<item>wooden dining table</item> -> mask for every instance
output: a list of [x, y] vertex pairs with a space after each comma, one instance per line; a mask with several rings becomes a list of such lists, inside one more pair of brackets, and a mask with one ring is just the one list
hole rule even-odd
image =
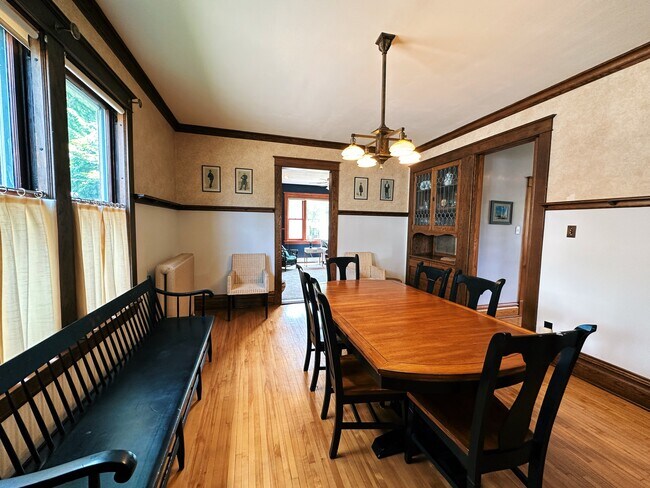
[[[332, 315], [340, 334], [382, 387], [406, 391], [430, 393], [476, 387], [481, 374], [488, 345], [494, 333], [506, 332], [516, 335], [531, 334], [526, 330], [393, 280], [348, 280], [327, 282], [321, 286], [330, 304]], [[500, 387], [521, 382], [525, 365], [520, 355], [503, 358], [499, 377]], [[380, 436], [372, 446], [380, 458], [398, 452], [399, 448], [388, 446], [402, 435], [398, 433], [391, 436]]]

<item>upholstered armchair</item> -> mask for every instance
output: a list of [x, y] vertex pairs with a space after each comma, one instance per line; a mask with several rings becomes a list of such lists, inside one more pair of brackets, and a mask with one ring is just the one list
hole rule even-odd
[[266, 255], [262, 253], [257, 254], [232, 254], [232, 269], [227, 278], [228, 321], [230, 320], [231, 310], [234, 305], [235, 296], [250, 295], [263, 295], [266, 317], [268, 318], [269, 275], [266, 269]]
[[[386, 280], [386, 275], [385, 270], [374, 265], [373, 262], [373, 256], [372, 252], [346, 252], [344, 256], [354, 257], [355, 253], [359, 255], [360, 272], [360, 279], [367, 279]], [[354, 269], [355, 264], [351, 264], [350, 267]]]

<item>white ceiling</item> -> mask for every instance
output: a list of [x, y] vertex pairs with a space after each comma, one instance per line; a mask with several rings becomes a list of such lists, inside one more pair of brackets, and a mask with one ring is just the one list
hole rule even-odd
[[388, 54], [387, 124], [394, 128], [402, 124], [418, 145], [636, 47], [650, 40], [650, 1], [646, 0], [489, 0], [469, 0], [454, 2], [447, 0], [326, 0], [97, 0], [177, 118], [182, 123], [326, 140], [347, 141], [351, 132], [368, 133], [379, 125], [381, 57], [374, 43], [381, 30], [398, 36]]
[[329, 183], [329, 171], [323, 170], [316, 170], [299, 168], [283, 167], [282, 170], [282, 183], [288, 184], [316, 186], [323, 187], [327, 187]]

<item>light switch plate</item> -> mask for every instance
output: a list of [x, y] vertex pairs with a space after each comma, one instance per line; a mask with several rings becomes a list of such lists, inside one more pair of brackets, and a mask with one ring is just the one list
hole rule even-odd
[[576, 236], [576, 226], [574, 225], [570, 225], [568, 226], [567, 227], [567, 232], [566, 237], [569, 238], [575, 238]]

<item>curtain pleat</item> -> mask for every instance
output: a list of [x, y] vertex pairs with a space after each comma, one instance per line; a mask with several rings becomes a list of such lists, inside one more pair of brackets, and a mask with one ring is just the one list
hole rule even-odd
[[128, 290], [131, 285], [131, 277], [126, 210], [112, 207], [100, 207], [88, 204], [74, 202], [75, 212], [76, 268], [78, 313], [80, 317], [89, 313]]
[[56, 224], [55, 202], [32, 198], [0, 195], [0, 318], [0, 362], [6, 361], [49, 336], [61, 328], [58, 271], [58, 250]]

